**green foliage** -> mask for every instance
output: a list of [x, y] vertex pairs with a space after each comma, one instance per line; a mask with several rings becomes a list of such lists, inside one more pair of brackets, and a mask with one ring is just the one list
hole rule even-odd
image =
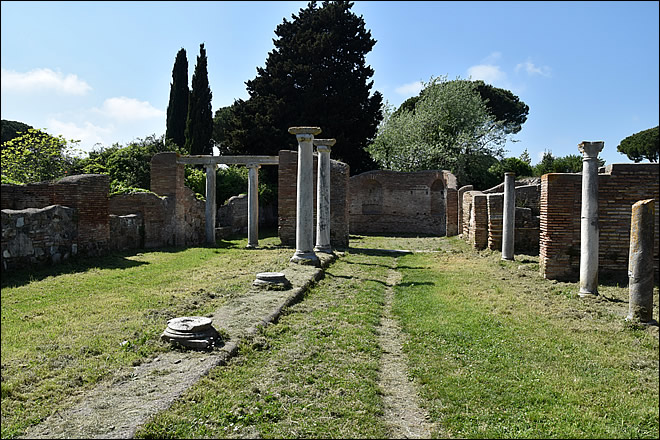
[[[332, 151], [332, 157], [350, 165], [352, 175], [371, 169], [375, 166], [364, 149], [376, 134], [378, 124], [382, 118], [382, 96], [378, 91], [371, 94], [373, 69], [366, 64], [365, 56], [376, 43], [362, 18], [351, 11], [352, 3], [344, 1], [322, 3], [320, 7], [312, 1], [290, 21], [285, 19], [275, 30], [274, 49], [270, 52], [263, 68], [258, 68], [256, 77], [246, 83], [250, 97], [247, 101], [237, 100], [232, 107], [233, 116], [229, 119], [221, 152], [232, 154], [255, 154], [276, 155], [280, 149], [297, 149], [296, 137], [287, 132], [290, 126], [319, 126], [323, 131], [318, 137], [336, 138], [337, 142]], [[270, 181], [275, 179], [267, 173]]]
[[185, 130], [185, 150], [192, 155], [208, 155], [212, 154], [213, 148], [212, 140], [213, 124], [213, 118], [211, 106], [212, 94], [209, 85], [207, 67], [207, 57], [203, 42], [202, 42], [193, 75], [192, 82], [192, 89], [189, 100], [186, 125]]
[[110, 196], [120, 194], [143, 193], [147, 193], [156, 194], [151, 191], [143, 188], [139, 188], [128, 186], [121, 182], [116, 180], [112, 180], [110, 184], [110, 188], [109, 193]]
[[172, 140], [179, 148], [183, 148], [185, 144], [185, 132], [188, 113], [188, 107], [190, 92], [188, 85], [188, 63], [185, 49], [181, 48], [177, 54], [172, 73], [172, 79], [169, 102], [167, 110], [166, 133], [165, 137]]
[[21, 135], [27, 133], [28, 130], [34, 127], [18, 121], [13, 121], [1, 119], [0, 123], [1, 129], [1, 142], [2, 144]]
[[[73, 166], [75, 149], [61, 136], [54, 137], [41, 130], [29, 128], [27, 132], [2, 144], [1, 161], [1, 173], [4, 181], [22, 183], [31, 183], [52, 180], [65, 177]], [[70, 144], [75, 144], [79, 141], [71, 140]]]
[[111, 187], [138, 188], [149, 190], [150, 184], [151, 158], [157, 153], [170, 151], [181, 152], [170, 140], [166, 141], [164, 136], [157, 137], [153, 134], [143, 139], [139, 138], [124, 147], [118, 144], [108, 148], [101, 148], [90, 152], [87, 158], [77, 160], [73, 167], [74, 173], [92, 173], [109, 174], [111, 182]]
[[205, 195], [206, 191], [206, 175], [205, 171], [190, 165], [185, 165], [185, 185], [199, 195]]
[[531, 158], [529, 154], [527, 149], [524, 149], [519, 158], [524, 162], [529, 165], [531, 166]]
[[[534, 176], [541, 176], [548, 173], [578, 173], [582, 172], [582, 156], [578, 155], [570, 155], [555, 158], [550, 151], [545, 151], [541, 161], [536, 165], [534, 167]], [[599, 167], [605, 166], [605, 160], [598, 158], [598, 163]]]
[[213, 140], [220, 150], [220, 151], [224, 151], [222, 145], [225, 141], [227, 137], [226, 133], [229, 126], [232, 115], [232, 106], [227, 106], [216, 110], [213, 120]]
[[528, 177], [534, 175], [534, 170], [529, 164], [518, 158], [512, 157], [510, 158], [505, 158], [500, 161], [489, 168], [489, 173], [494, 174], [500, 182], [504, 180], [504, 174], [508, 172], [515, 173], [515, 177]]
[[226, 168], [219, 168], [216, 177], [216, 200], [218, 205], [225, 204], [230, 197], [242, 194], [246, 194], [248, 189], [248, 169], [243, 166], [231, 165]]
[[473, 184], [477, 188], [484, 184], [484, 173], [502, 156], [504, 144], [508, 135], [508, 130], [503, 122], [495, 120], [476, 89], [476, 83], [469, 81], [448, 81], [444, 78], [431, 78], [422, 91], [413, 111], [404, 110], [395, 115], [389, 108], [379, 130], [378, 134], [368, 151], [381, 168], [402, 171], [414, 171], [432, 169], [447, 169], [456, 175], [460, 185]]
[[658, 162], [660, 151], [660, 137], [659, 126], [641, 131], [625, 138], [621, 142], [617, 147], [617, 151], [623, 154], [626, 154], [629, 159], [637, 163], [645, 159], [651, 162]]
[[496, 121], [504, 122], [505, 132], [514, 134], [519, 132], [527, 118], [529, 107], [510, 91], [505, 89], [497, 88], [482, 81], [475, 81], [477, 91], [486, 104], [489, 112], [494, 116]]

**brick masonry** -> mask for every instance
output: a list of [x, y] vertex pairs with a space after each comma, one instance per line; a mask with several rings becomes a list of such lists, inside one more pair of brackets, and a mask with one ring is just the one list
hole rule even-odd
[[[297, 175], [297, 151], [281, 150], [279, 154], [278, 181], [278, 234], [282, 243], [286, 246], [295, 247]], [[331, 246], [338, 248], [348, 247], [349, 241], [349, 216], [348, 207], [350, 168], [347, 164], [331, 159], [330, 210], [331, 215], [330, 234]], [[318, 161], [315, 153], [314, 158], [314, 217], [316, 220], [316, 192]], [[316, 228], [316, 223], [313, 228], [315, 234]]]
[[350, 178], [350, 232], [357, 234], [420, 234], [442, 236], [457, 234], [458, 196], [455, 176], [447, 171], [422, 171], [409, 173], [383, 170], [364, 172]]
[[[599, 275], [610, 274], [621, 276], [627, 274], [630, 232], [631, 206], [639, 200], [654, 198], [656, 204], [655, 221], [654, 265], [656, 283], [658, 279], [658, 257], [659, 225], [658, 215], [659, 191], [659, 164], [612, 164], [599, 170]], [[580, 246], [581, 186], [582, 174], [547, 174], [542, 177], [540, 204], [540, 274], [546, 278], [574, 281], [579, 279]]]

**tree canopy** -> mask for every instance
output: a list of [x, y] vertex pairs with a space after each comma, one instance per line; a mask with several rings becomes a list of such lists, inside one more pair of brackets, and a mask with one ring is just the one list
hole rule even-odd
[[212, 137], [213, 127], [213, 118], [211, 105], [212, 95], [208, 82], [207, 59], [205, 48], [202, 42], [200, 49], [192, 79], [192, 89], [189, 101], [185, 133], [185, 150], [194, 155], [210, 155], [213, 151]]
[[31, 128], [24, 133], [2, 144], [1, 159], [0, 165], [3, 183], [12, 183], [19, 184], [39, 182], [65, 177], [73, 162], [75, 150], [73, 146], [79, 141], [68, 141], [61, 136], [54, 137], [41, 130]]
[[185, 144], [185, 132], [188, 113], [188, 107], [190, 91], [188, 85], [188, 63], [185, 49], [181, 48], [176, 56], [175, 62], [173, 67], [169, 101], [167, 110], [166, 131], [166, 139], [171, 139], [178, 147], [183, 148]]
[[456, 175], [460, 185], [471, 184], [478, 188], [490, 184], [484, 180], [488, 169], [502, 157], [504, 145], [511, 130], [503, 121], [497, 121], [488, 110], [486, 103], [478, 92], [476, 83], [462, 80], [448, 81], [444, 78], [433, 78], [425, 86], [412, 110], [404, 109], [396, 114], [389, 109], [374, 141], [369, 147], [369, 152], [373, 158], [382, 168], [403, 171], [413, 171], [429, 169], [447, 169]]
[[366, 28], [364, 20], [351, 12], [352, 2], [344, 1], [331, 2], [325, 1], [319, 8], [315, 2], [311, 2], [289, 21], [285, 19], [275, 30], [274, 49], [269, 53], [263, 68], [257, 68], [257, 76], [246, 83], [250, 99], [237, 100], [232, 107], [232, 116], [220, 118], [225, 125], [222, 152], [233, 154], [260, 154], [275, 155], [282, 148], [297, 149], [296, 137], [287, 132], [290, 126], [319, 126], [323, 130], [319, 137], [335, 138], [337, 142], [332, 151], [332, 157], [350, 164], [352, 174], [372, 169], [374, 165], [365, 149], [376, 133], [378, 124], [382, 118], [382, 95], [377, 91], [371, 94], [373, 69], [365, 63], [365, 55], [371, 51], [376, 42]]
[[626, 154], [628, 158], [636, 163], [646, 159], [652, 162], [657, 162], [660, 154], [660, 137], [659, 126], [641, 131], [625, 138], [621, 142], [617, 147], [617, 151], [621, 153]]
[[24, 123], [17, 121], [6, 120], [2, 119], [0, 123], [1, 127], [1, 143], [3, 144], [8, 141], [17, 137], [22, 134], [26, 134], [29, 129], [33, 128], [33, 127]]

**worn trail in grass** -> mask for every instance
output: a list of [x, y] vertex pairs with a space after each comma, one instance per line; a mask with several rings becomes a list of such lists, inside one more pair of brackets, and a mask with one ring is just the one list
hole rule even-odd
[[[423, 412], [417, 405], [414, 387], [408, 379], [407, 366], [400, 349], [400, 336], [390, 322], [386, 360], [398, 359], [392, 364], [382, 361], [384, 331], [382, 331], [383, 307], [392, 299], [385, 296], [396, 280], [396, 273], [392, 268], [396, 254], [350, 250], [327, 270], [325, 279], [309, 292], [302, 302], [288, 309], [276, 324], [265, 328], [260, 336], [241, 348], [241, 355], [233, 360], [230, 365], [214, 370], [169, 410], [158, 415], [136, 435], [145, 438], [168, 437], [181, 438], [202, 437], [301, 438], [388, 438], [429, 437], [431, 433]], [[390, 389], [403, 384], [403, 389]]]

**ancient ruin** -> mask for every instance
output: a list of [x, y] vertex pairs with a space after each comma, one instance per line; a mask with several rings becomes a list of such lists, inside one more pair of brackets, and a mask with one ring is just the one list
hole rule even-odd
[[331, 192], [330, 185], [330, 151], [332, 146], [336, 143], [336, 139], [314, 139], [314, 144], [317, 148], [318, 154], [317, 191], [316, 205], [317, 209], [316, 238], [315, 252], [332, 253], [330, 241], [330, 224], [331, 214], [330, 196]]
[[654, 280], [653, 271], [654, 215], [655, 203], [653, 199], [639, 201], [632, 206], [629, 265], [629, 312], [626, 320], [648, 324], [657, 323], [653, 319], [653, 284]]

